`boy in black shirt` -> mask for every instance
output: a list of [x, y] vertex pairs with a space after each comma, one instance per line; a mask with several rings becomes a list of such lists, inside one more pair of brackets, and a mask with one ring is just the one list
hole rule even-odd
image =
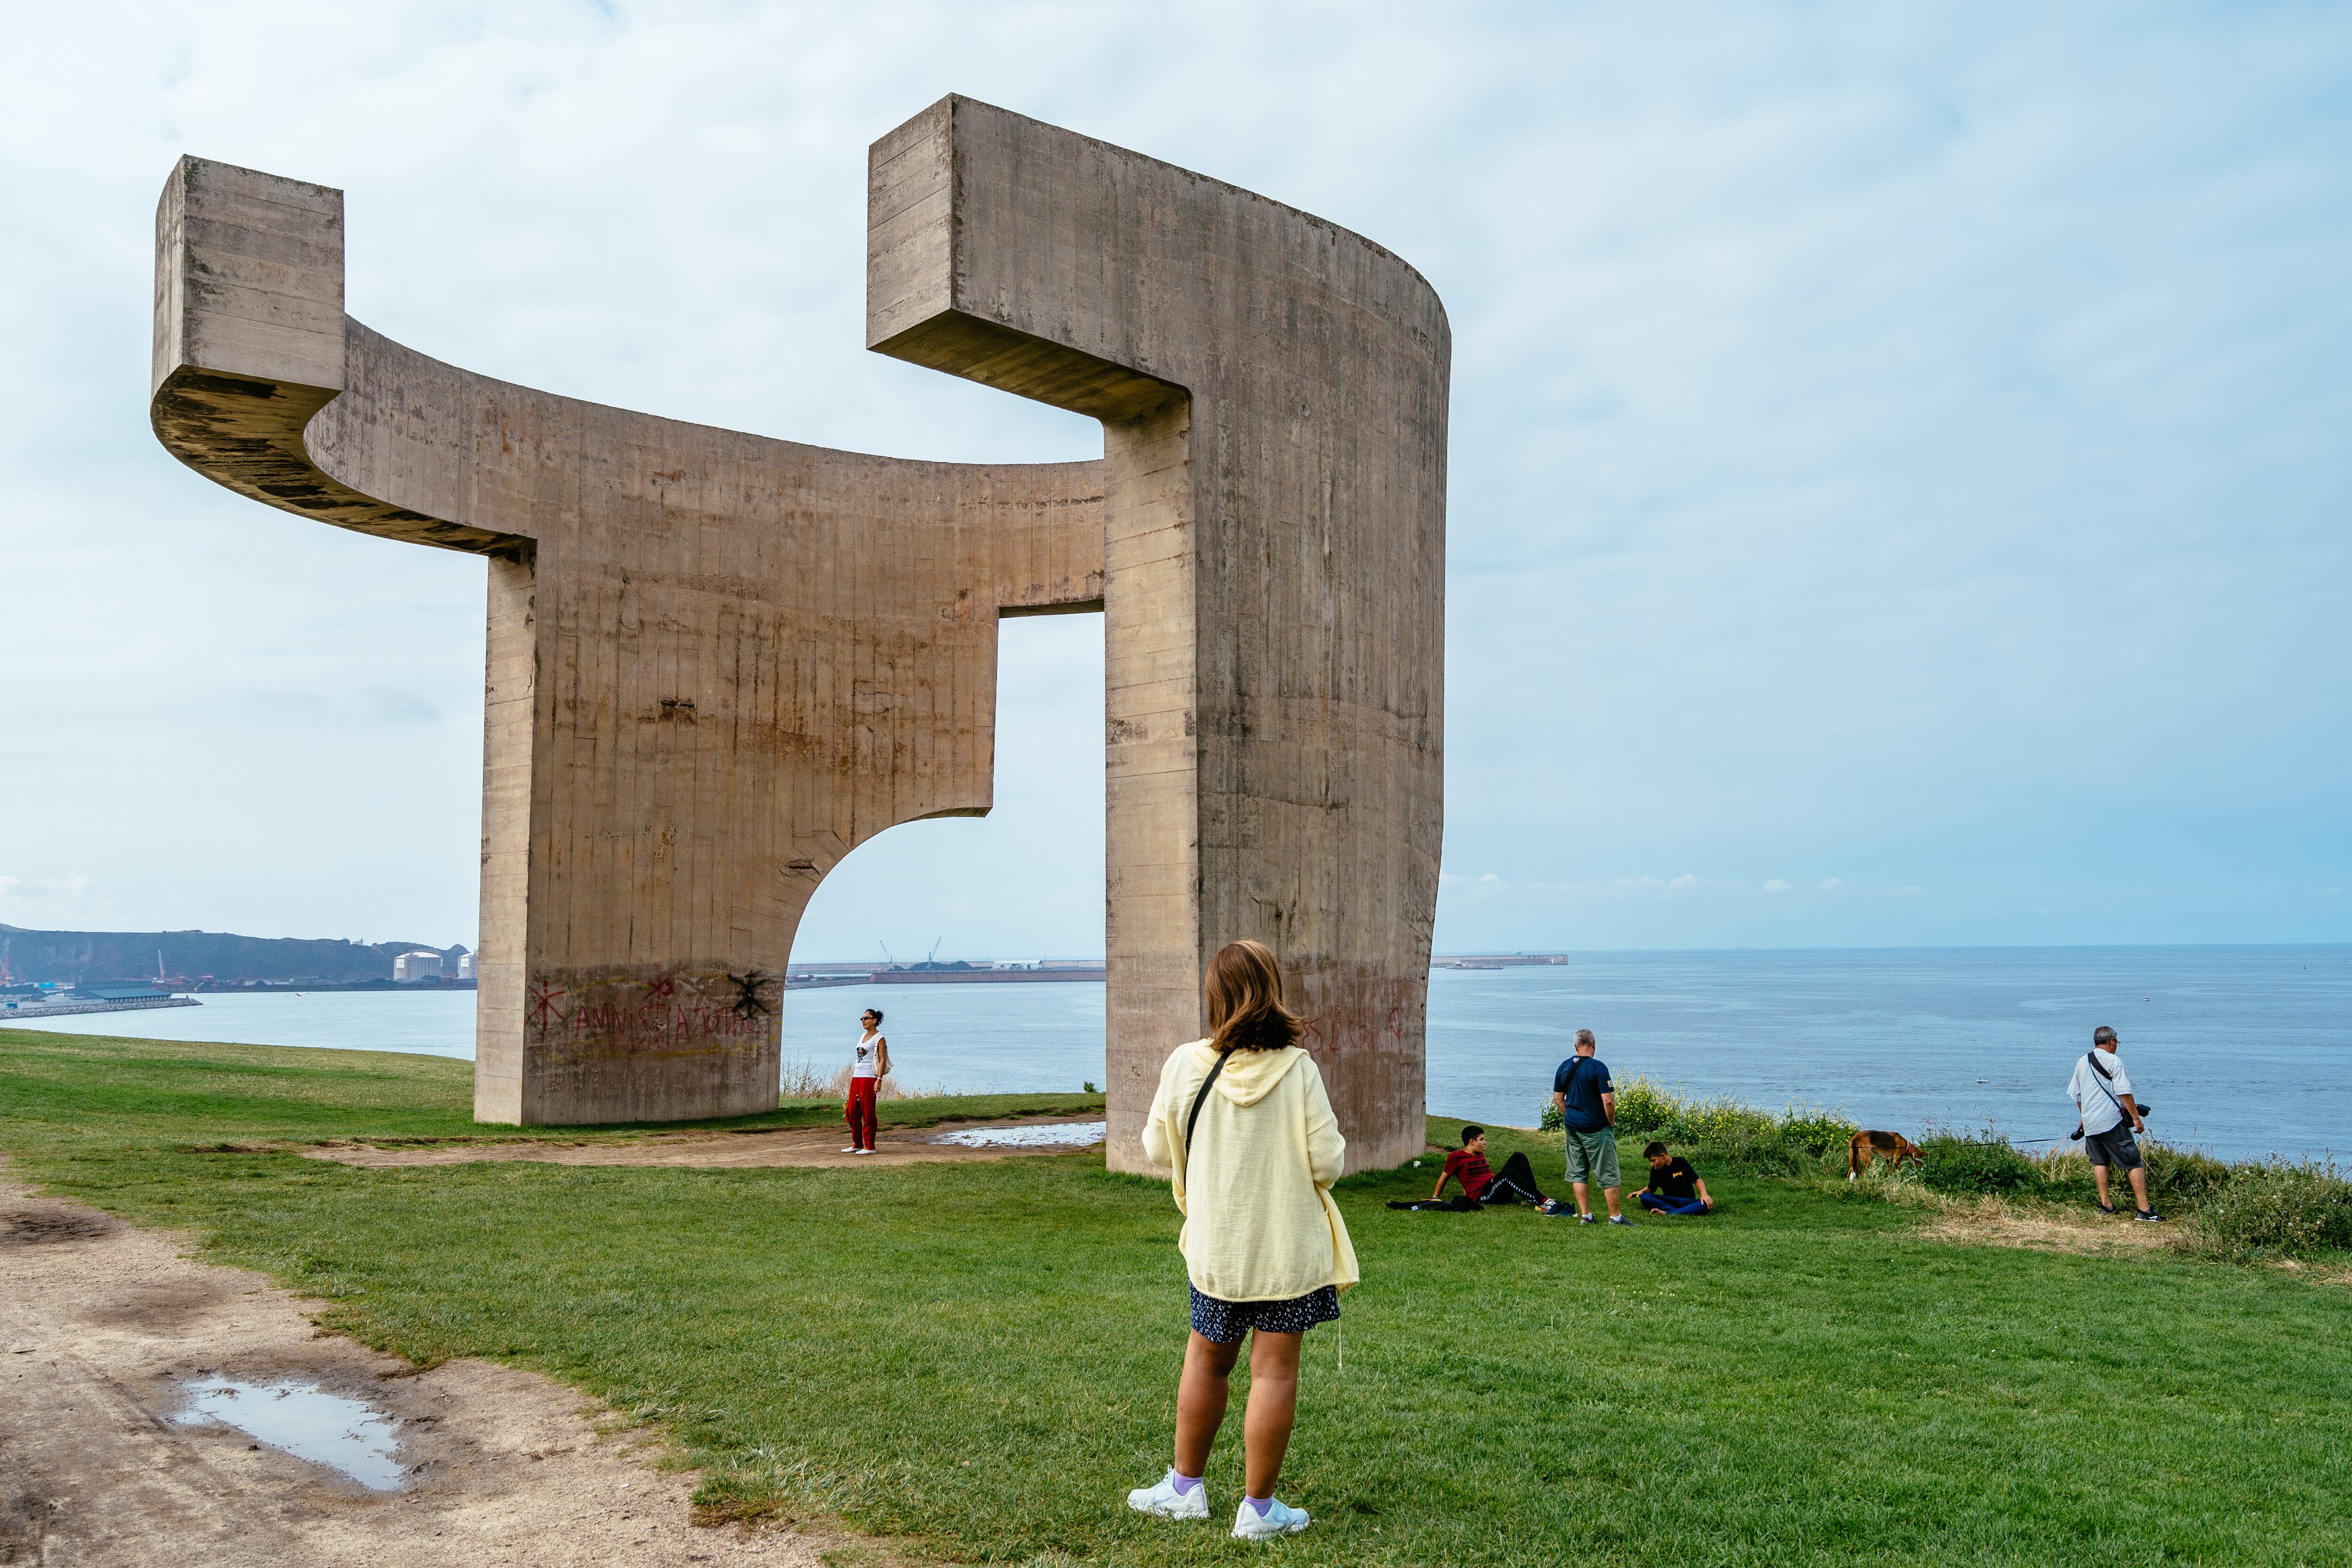
[[1637, 1195], [1643, 1208], [1662, 1215], [1696, 1216], [1711, 1213], [1712, 1204], [1705, 1184], [1686, 1161], [1679, 1157], [1669, 1157], [1665, 1142], [1654, 1141], [1648, 1143], [1643, 1152], [1652, 1171], [1648, 1186]]

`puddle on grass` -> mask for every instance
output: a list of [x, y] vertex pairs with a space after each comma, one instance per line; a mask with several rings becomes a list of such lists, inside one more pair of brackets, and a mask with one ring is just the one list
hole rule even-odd
[[976, 1147], [1084, 1146], [1105, 1141], [1108, 1126], [1104, 1121], [1004, 1128], [968, 1130], [941, 1134], [931, 1141], [935, 1142]]
[[405, 1472], [394, 1457], [398, 1445], [395, 1418], [358, 1400], [326, 1393], [316, 1385], [295, 1383], [258, 1384], [212, 1376], [184, 1384], [191, 1405], [172, 1418], [184, 1426], [216, 1421], [303, 1459], [331, 1468], [375, 1491], [399, 1489]]

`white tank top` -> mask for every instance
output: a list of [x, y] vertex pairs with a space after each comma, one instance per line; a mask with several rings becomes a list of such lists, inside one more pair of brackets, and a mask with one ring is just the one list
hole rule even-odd
[[852, 1070], [854, 1079], [872, 1079], [877, 1077], [878, 1063], [877, 1043], [880, 1037], [877, 1032], [862, 1036], [855, 1047]]

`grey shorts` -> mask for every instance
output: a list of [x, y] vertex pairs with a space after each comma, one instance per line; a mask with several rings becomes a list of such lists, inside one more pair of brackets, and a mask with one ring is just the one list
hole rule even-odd
[[2145, 1163], [2128, 1122], [2119, 1122], [2105, 1132], [2085, 1134], [2084, 1152], [2092, 1165], [2119, 1166], [2126, 1171], [2144, 1168]]
[[1573, 1184], [1597, 1184], [1604, 1188], [1621, 1187], [1620, 1163], [1613, 1129], [1605, 1128], [1591, 1131], [1565, 1129], [1567, 1178]]

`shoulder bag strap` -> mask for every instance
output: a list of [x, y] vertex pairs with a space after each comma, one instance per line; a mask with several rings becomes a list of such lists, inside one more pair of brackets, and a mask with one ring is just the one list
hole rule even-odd
[[1183, 1154], [1185, 1170], [1189, 1175], [1189, 1157], [1194, 1129], [1211, 1088], [1216, 1080], [1230, 1056], [1232, 1047], [1219, 1053], [1216, 1060], [1203, 1080], [1190, 1109], [1185, 1127]]
[[2096, 1062], [2095, 1050], [2085, 1058], [2095, 1073], [2096, 1085], [2128, 1123], [2131, 1118], [2106, 1082], [2113, 1077]]

